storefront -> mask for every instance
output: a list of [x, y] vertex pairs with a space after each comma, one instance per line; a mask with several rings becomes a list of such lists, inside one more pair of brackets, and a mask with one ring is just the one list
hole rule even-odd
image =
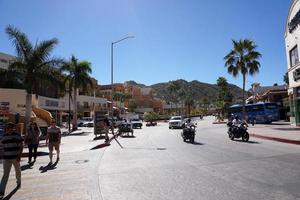
[[285, 36], [286, 50], [288, 69], [289, 83], [289, 87], [288, 92], [290, 104], [290, 120], [292, 124], [296, 125], [300, 125], [300, 62], [299, 58], [300, 38], [300, 0], [294, 0], [289, 11], [286, 25]]

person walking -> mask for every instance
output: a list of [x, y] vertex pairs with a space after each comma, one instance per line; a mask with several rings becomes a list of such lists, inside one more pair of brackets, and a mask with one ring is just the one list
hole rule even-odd
[[47, 131], [46, 145], [48, 145], [49, 151], [49, 156], [50, 160], [49, 165], [52, 165], [53, 151], [54, 147], [55, 148], [57, 157], [56, 162], [58, 162], [60, 157], [59, 156], [60, 152], [61, 134], [61, 130], [57, 125], [56, 127], [56, 122], [53, 120], [51, 123], [51, 124]]
[[[29, 152], [28, 161], [29, 165], [30, 163], [31, 165], [32, 157], [34, 158], [34, 162], [36, 161], [37, 153], [37, 151], [39, 143], [40, 132], [41, 132], [37, 124], [38, 123], [31, 123], [27, 131], [27, 133], [25, 137], [25, 142], [28, 146]], [[33, 152], [33, 156], [32, 154]]]
[[16, 128], [15, 124], [9, 122], [6, 126], [4, 135], [0, 142], [2, 143], [3, 147], [3, 175], [1, 180], [0, 189], [0, 199], [2, 199], [5, 193], [5, 191], [9, 176], [12, 165], [13, 165], [15, 169], [15, 173], [17, 181], [17, 188], [18, 190], [21, 186], [21, 171], [20, 162], [23, 149], [23, 139], [20, 134], [16, 132]]

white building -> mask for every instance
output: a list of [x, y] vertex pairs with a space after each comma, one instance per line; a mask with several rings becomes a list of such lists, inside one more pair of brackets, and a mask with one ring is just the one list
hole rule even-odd
[[290, 102], [290, 115], [291, 115], [290, 119], [292, 124], [300, 125], [300, 64], [299, 59], [300, 37], [300, 0], [293, 0], [288, 16], [286, 24], [285, 33], [286, 52], [287, 58], [288, 69], [289, 83], [289, 87], [288, 91]]
[[8, 69], [9, 63], [13, 60], [16, 58], [12, 56], [7, 54], [3, 53], [0, 52], [0, 69]]

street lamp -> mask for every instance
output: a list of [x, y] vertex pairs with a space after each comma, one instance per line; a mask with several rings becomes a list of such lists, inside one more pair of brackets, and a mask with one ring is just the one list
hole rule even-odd
[[111, 96], [111, 111], [112, 127], [112, 133], [114, 136], [114, 125], [113, 110], [113, 106], [114, 108], [113, 103], [114, 103], [113, 100], [114, 87], [113, 86], [114, 82], [113, 81], [113, 52], [114, 44], [116, 44], [127, 39], [134, 38], [134, 36], [129, 36], [125, 37], [121, 39], [111, 43], [111, 85], [112, 89]]

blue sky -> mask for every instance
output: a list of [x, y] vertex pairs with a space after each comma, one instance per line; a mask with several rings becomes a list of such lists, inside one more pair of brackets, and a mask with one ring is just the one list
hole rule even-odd
[[11, 54], [15, 53], [13, 48], [4, 30], [8, 24], [14, 25], [26, 33], [33, 42], [48, 39], [55, 37], [59, 39], [59, 44], [53, 53], [54, 56], [68, 58], [73, 54], [81, 60], [91, 61], [93, 70], [92, 76], [96, 78], [100, 84], [110, 84], [110, 46], [111, 42], [122, 38], [128, 35], [135, 35], [134, 39], [126, 40], [115, 46], [114, 62], [115, 70], [115, 82], [123, 82], [127, 80], [132, 80], [149, 85], [155, 83], [178, 79], [195, 80], [214, 84], [219, 76], [224, 76], [230, 82], [242, 86], [242, 77], [234, 78], [227, 74], [223, 59], [232, 47], [231, 39], [249, 38], [254, 40], [259, 45], [258, 49], [262, 54], [260, 73], [253, 77], [248, 77], [247, 86], [254, 82], [259, 82], [263, 85], [271, 85], [275, 83], [283, 83], [283, 74], [287, 71], [284, 41], [284, 29], [291, 0], [154, 0], [33, 0], [0, 0], [0, 51]]

